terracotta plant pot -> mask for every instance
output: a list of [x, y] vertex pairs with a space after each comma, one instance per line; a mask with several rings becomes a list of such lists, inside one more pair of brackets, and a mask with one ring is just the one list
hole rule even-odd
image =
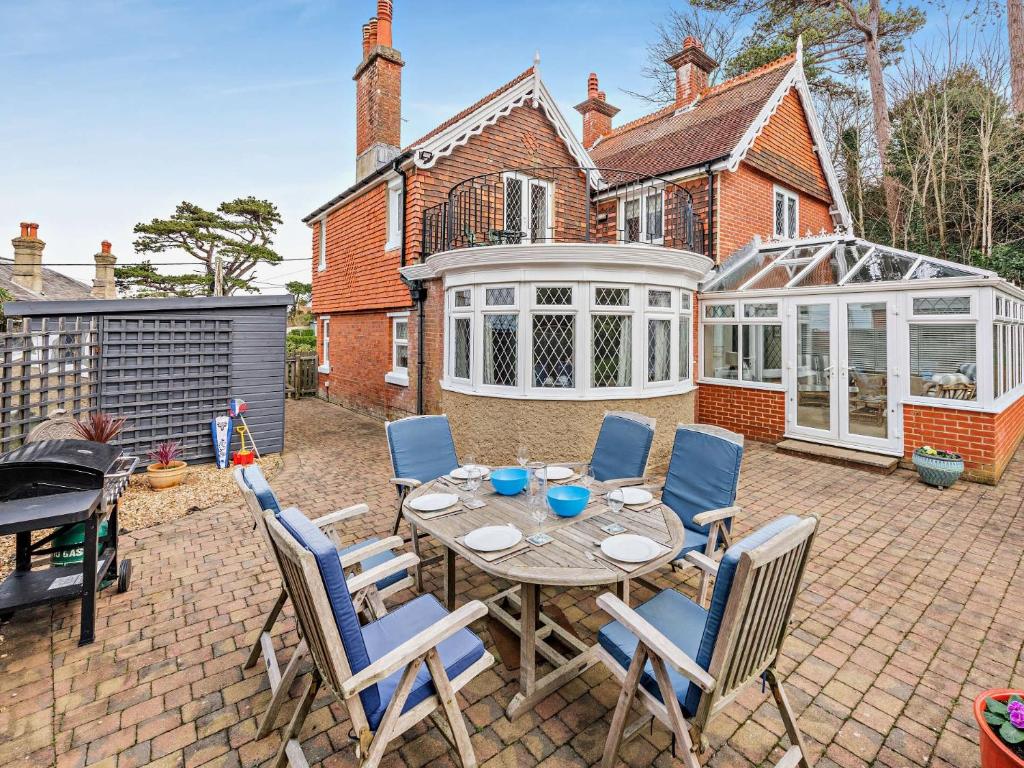
[[154, 463], [147, 466], [147, 476], [153, 490], [159, 491], [179, 485], [185, 478], [187, 471], [187, 464], [183, 461], [173, 461], [166, 465]]
[[979, 736], [982, 768], [1024, 768], [1024, 759], [1017, 756], [984, 719], [983, 714], [985, 710], [985, 699], [991, 698], [1004, 703], [1008, 700], [1010, 695], [1016, 694], [1024, 697], [1024, 691], [1009, 689], [990, 689], [981, 693], [974, 699], [973, 712], [979, 728]]

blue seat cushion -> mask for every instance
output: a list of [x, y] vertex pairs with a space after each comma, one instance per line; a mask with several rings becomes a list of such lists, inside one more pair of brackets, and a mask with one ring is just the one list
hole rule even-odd
[[[360, 567], [365, 571], [395, 559], [396, 555], [393, 551], [387, 550], [360, 560]], [[376, 582], [377, 589], [382, 590], [407, 577], [408, 571], [404, 569], [381, 579]], [[365, 546], [379, 541], [379, 537], [370, 537], [362, 541], [338, 549], [338, 555], [342, 556], [353, 552]]]
[[[687, 529], [708, 533], [709, 527], [696, 525], [692, 520], [699, 513], [732, 506], [735, 502], [743, 450], [741, 446], [719, 436], [684, 426], [677, 429], [662, 496], [662, 501], [673, 510]], [[724, 525], [730, 529], [731, 521], [726, 520]]]
[[387, 423], [385, 427], [395, 476], [425, 482], [435, 479], [456, 469], [459, 465], [448, 419], [443, 415], [409, 417], [393, 422]]
[[259, 502], [263, 510], [271, 510], [276, 516], [282, 512], [278, 499], [268, 483], [260, 467], [254, 464], [242, 467], [242, 477]]
[[[425, 594], [412, 600], [363, 628], [363, 635], [371, 663], [379, 659], [398, 646], [446, 617], [448, 613], [433, 595]], [[474, 633], [464, 628], [440, 643], [437, 648], [449, 679], [455, 678], [484, 656], [484, 645]], [[377, 684], [379, 703], [377, 707], [365, 709], [370, 728], [376, 731], [404, 672], [404, 667]], [[436, 692], [425, 661], [418, 671], [415, 683], [403, 709], [407, 711]]]
[[602, 481], [643, 476], [646, 466], [655, 431], [647, 424], [621, 416], [610, 414], [604, 417], [591, 460], [591, 466], [595, 479]]
[[[659, 630], [675, 645], [690, 657], [695, 659], [704, 631], [708, 612], [675, 590], [664, 590], [636, 609], [637, 613]], [[638, 645], [637, 637], [617, 621], [613, 621], [601, 628], [598, 634], [598, 642], [625, 670], [629, 667]], [[674, 670], [671, 666], [666, 665], [673, 688], [686, 716], [692, 717], [697, 707], [687, 708], [686, 704], [691, 688], [696, 692], [696, 698], [699, 702], [700, 689]], [[663, 701], [651, 663], [647, 661], [640, 683], [654, 696]]]
[[684, 528], [685, 536], [684, 543], [678, 554], [677, 559], [682, 559], [688, 552], [695, 551], [703, 552], [706, 547], [708, 539], [708, 534], [695, 529]]

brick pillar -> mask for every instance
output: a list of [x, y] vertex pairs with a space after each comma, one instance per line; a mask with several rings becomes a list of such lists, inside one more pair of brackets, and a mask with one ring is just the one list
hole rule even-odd
[[38, 224], [34, 223], [23, 222], [20, 226], [20, 236], [11, 240], [14, 250], [14, 261], [12, 275], [12, 282], [37, 294], [42, 292], [42, 254], [46, 243], [38, 238]]
[[589, 149], [595, 145], [599, 139], [611, 133], [612, 129], [612, 118], [621, 110], [607, 103], [605, 92], [600, 90], [596, 73], [590, 73], [588, 80], [588, 88], [587, 99], [574, 107], [583, 117], [583, 144], [585, 148]]
[[114, 273], [116, 258], [111, 252], [111, 242], [104, 240], [101, 244], [101, 251], [94, 255], [95, 267], [95, 276], [91, 293], [91, 297], [99, 299], [117, 299], [116, 283]]
[[362, 44], [363, 58], [353, 77], [357, 90], [356, 121], [356, 176], [358, 181], [392, 160], [399, 153], [401, 126], [401, 70], [404, 64], [399, 51], [392, 47], [392, 0], [378, 0], [378, 14], [362, 27]]
[[677, 108], [689, 105], [708, 88], [709, 74], [717, 68], [718, 63], [705, 52], [701, 41], [692, 36], [687, 36], [683, 42], [683, 46], [681, 51], [664, 60], [676, 71], [676, 91], [675, 104]]

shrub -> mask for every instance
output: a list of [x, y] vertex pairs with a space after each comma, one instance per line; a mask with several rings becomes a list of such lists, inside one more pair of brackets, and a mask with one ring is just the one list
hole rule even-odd
[[179, 442], [171, 440], [160, 443], [152, 450], [148, 454], [149, 459], [160, 468], [166, 468], [168, 465], [176, 460], [181, 450]]
[[90, 414], [86, 420], [75, 421], [74, 431], [83, 439], [101, 443], [108, 443], [119, 435], [126, 421], [125, 418], [115, 418], [105, 412], [95, 412]]

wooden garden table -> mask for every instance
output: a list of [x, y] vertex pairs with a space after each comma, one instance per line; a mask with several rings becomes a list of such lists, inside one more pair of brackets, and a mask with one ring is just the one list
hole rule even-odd
[[[658, 569], [675, 559], [685, 540], [685, 530], [675, 513], [658, 503], [641, 510], [626, 507], [613, 517], [603, 497], [609, 487], [595, 482], [590, 505], [576, 518], [559, 518], [551, 514], [540, 526], [531, 518], [525, 493], [510, 497], [496, 494], [486, 480], [476, 494], [487, 506], [468, 511], [461, 503], [439, 513], [421, 513], [409, 507], [408, 502], [426, 493], [443, 492], [467, 495], [458, 484], [442, 477], [411, 492], [403, 508], [404, 516], [417, 531], [431, 535], [444, 547], [444, 600], [449, 611], [455, 608], [455, 556], [460, 556], [485, 572], [513, 583], [511, 587], [487, 600], [490, 615], [520, 637], [520, 690], [505, 711], [511, 720], [598, 662], [593, 649], [542, 612], [539, 593], [544, 586], [561, 587], [610, 586], [621, 599], [628, 602], [629, 580]], [[608, 535], [600, 527], [617, 521], [629, 532], [645, 535], [665, 546], [664, 554], [637, 567], [617, 564], [604, 558], [597, 544]], [[476, 552], [462, 544], [461, 537], [478, 527], [511, 523], [525, 534], [520, 544], [495, 556]], [[530, 545], [524, 538], [540, 531], [547, 533], [554, 541], [540, 546]], [[554, 668], [538, 679], [537, 654]], [[553, 638], [577, 653], [568, 656], [548, 641]]]

